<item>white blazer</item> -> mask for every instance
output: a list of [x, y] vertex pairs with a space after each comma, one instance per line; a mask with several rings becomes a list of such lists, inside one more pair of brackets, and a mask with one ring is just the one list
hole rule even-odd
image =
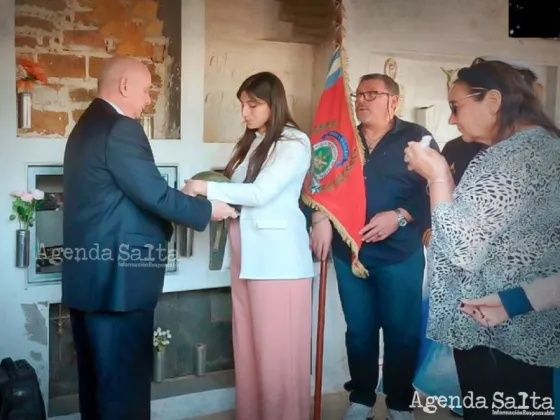
[[[243, 183], [247, 170], [250, 152], [244, 162], [240, 164], [232, 176], [232, 183], [207, 182], [207, 199], [218, 200], [234, 205], [242, 205], [240, 217], [241, 255], [241, 267], [240, 278], [252, 280], [269, 280], [310, 278], [314, 277], [314, 269], [305, 217], [299, 206], [299, 200], [303, 183], [311, 163], [311, 144], [307, 135], [294, 128], [286, 127], [281, 138], [272, 149], [259, 174], [253, 183]], [[224, 268], [229, 265], [229, 242], [224, 257]], [[262, 140], [259, 136], [254, 142]]]

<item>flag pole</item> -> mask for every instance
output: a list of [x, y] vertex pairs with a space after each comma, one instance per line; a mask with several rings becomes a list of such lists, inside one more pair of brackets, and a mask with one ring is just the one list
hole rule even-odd
[[[317, 328], [316, 356], [315, 367], [315, 378], [313, 420], [321, 420], [322, 414], [322, 389], [323, 367], [324, 333], [327, 278], [327, 257], [321, 261], [320, 270], [318, 305]], [[343, 0], [331, 0], [334, 7], [334, 29], [335, 47], [340, 48], [342, 44], [343, 32], [343, 19], [344, 15], [343, 4]]]
[[315, 384], [314, 401], [313, 420], [320, 420], [322, 413], [322, 385], [323, 363], [324, 336], [325, 318], [327, 267], [327, 259], [321, 261], [318, 303], [317, 337], [315, 371]]

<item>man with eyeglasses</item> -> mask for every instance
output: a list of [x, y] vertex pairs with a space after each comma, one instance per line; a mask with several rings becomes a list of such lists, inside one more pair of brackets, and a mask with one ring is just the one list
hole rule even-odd
[[[404, 150], [409, 142], [419, 140], [430, 133], [420, 125], [402, 120], [395, 116], [400, 94], [398, 84], [391, 78], [382, 74], [370, 74], [362, 77], [354, 95], [356, 116], [360, 123], [358, 128], [365, 150], [364, 175], [367, 215], [361, 232], [363, 240], [359, 258], [370, 273], [367, 279], [357, 277], [352, 273], [350, 250], [325, 216], [318, 212], [313, 213], [311, 239], [313, 251], [320, 260], [324, 259], [331, 248], [341, 302], [347, 326], [346, 343], [350, 377], [344, 388], [350, 392], [350, 404], [344, 420], [365, 420], [373, 415], [379, 376], [379, 333], [382, 328], [384, 341], [382, 382], [390, 420], [413, 420], [411, 409], [414, 393], [412, 383], [419, 353], [421, 322], [422, 288], [425, 262], [421, 235], [430, 225], [430, 213], [425, 181], [407, 168], [404, 158]], [[431, 147], [438, 150], [437, 144], [432, 138]]]
[[[485, 146], [479, 143], [471, 142], [465, 142], [461, 136], [447, 142], [442, 149], [442, 154], [446, 159], [450, 167], [455, 184], [458, 185], [463, 175], [471, 162], [481, 151], [485, 150]], [[515, 61], [499, 59], [495, 57], [485, 56], [476, 58], [473, 62], [473, 65], [483, 61], [501, 61], [516, 69], [527, 83], [533, 88], [538, 97], [542, 97], [542, 87], [538, 81], [538, 77], [535, 72], [530, 67], [523, 63]], [[431, 229], [427, 229], [423, 236], [423, 242], [426, 247], [431, 237]], [[451, 112], [456, 112], [455, 108], [451, 107]]]

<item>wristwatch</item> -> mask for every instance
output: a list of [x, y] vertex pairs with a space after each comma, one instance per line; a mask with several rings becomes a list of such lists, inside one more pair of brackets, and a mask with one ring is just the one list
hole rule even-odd
[[405, 227], [408, 223], [408, 222], [404, 215], [403, 215], [399, 209], [398, 209], [394, 211], [397, 213], [397, 219], [399, 228], [400, 227]]

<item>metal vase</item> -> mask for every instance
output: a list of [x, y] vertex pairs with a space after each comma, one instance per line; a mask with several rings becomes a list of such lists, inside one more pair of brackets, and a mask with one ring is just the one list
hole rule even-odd
[[19, 92], [18, 95], [18, 127], [24, 129], [31, 129], [31, 118], [32, 98], [30, 92]]
[[153, 116], [149, 115], [145, 115], [140, 117], [139, 121], [143, 128], [146, 135], [149, 140], [153, 140], [154, 130], [154, 120]]
[[195, 346], [195, 350], [194, 354], [195, 358], [194, 363], [195, 364], [194, 368], [194, 372], [195, 376], [200, 377], [204, 376], [206, 374], [207, 354], [207, 348], [206, 344], [202, 343], [197, 343]]
[[30, 236], [29, 230], [25, 229], [18, 229], [16, 232], [16, 267], [23, 268], [30, 266], [29, 265]]
[[165, 350], [161, 351], [154, 351], [153, 376], [153, 381], [159, 383], [163, 381], [165, 377]]
[[179, 242], [179, 254], [183, 257], [192, 257], [193, 253], [194, 233], [194, 229], [188, 227], [183, 225], [178, 225], [177, 227]]

